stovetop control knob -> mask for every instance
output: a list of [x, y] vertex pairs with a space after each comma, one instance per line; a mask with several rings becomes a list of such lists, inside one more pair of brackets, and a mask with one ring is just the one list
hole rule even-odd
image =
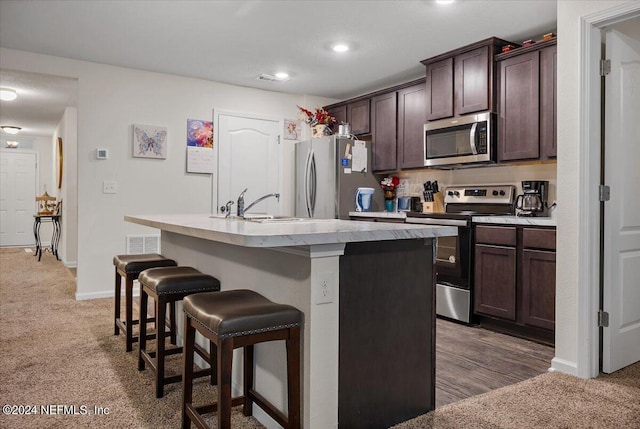
[[457, 191], [454, 191], [454, 195], [457, 197], [461, 196], [459, 195], [461, 194]]
[[454, 196], [453, 191], [448, 191], [447, 194], [449, 196], [453, 196], [453, 194]]
[[499, 192], [500, 196], [504, 196], [505, 195], [505, 191], [503, 190], [502, 190]]
[[497, 190], [493, 190], [492, 194], [493, 196], [497, 196], [498, 195], [498, 191]]

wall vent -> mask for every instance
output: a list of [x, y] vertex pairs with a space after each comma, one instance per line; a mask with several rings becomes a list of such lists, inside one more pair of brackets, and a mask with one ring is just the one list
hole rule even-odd
[[129, 254], [156, 253], [160, 253], [160, 235], [153, 235], [139, 236], [126, 236], [126, 253]]

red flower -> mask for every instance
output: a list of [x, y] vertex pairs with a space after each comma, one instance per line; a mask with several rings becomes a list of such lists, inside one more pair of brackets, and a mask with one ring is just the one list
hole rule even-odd
[[300, 119], [304, 120], [308, 124], [311, 126], [320, 125], [329, 125], [333, 124], [337, 122], [336, 118], [330, 115], [327, 111], [322, 108], [316, 108], [314, 112], [299, 106], [297, 106], [300, 111]]

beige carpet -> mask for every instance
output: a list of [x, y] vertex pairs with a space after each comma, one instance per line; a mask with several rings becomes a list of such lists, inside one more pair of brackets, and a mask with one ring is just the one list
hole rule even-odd
[[[137, 372], [137, 352], [125, 353], [123, 336], [113, 336], [111, 299], [75, 302], [73, 276], [49, 254], [43, 255], [41, 262], [21, 249], [0, 249], [0, 404], [35, 405], [40, 413], [40, 405], [76, 406], [76, 413], [83, 413], [85, 406], [90, 415], [0, 415], [0, 428], [180, 428], [180, 384], [166, 387], [164, 399], [155, 399], [151, 371]], [[592, 380], [580, 380], [566, 375], [549, 373], [524, 382], [439, 408], [433, 412], [397, 426], [405, 428], [640, 428], [640, 363], [612, 375]], [[261, 428], [254, 418], [245, 418], [237, 407], [234, 411], [232, 426], [240, 428]], [[216, 390], [201, 379], [195, 393], [200, 403], [208, 402]], [[170, 367], [174, 371], [179, 371], [181, 356], [173, 356]], [[108, 408], [108, 414], [93, 415], [94, 406]], [[213, 426], [213, 416], [208, 421]]]

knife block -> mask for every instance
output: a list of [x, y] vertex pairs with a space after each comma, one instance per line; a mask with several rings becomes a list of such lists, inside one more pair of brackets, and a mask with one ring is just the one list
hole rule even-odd
[[445, 209], [444, 204], [444, 197], [442, 193], [438, 192], [438, 193], [433, 194], [434, 201], [430, 202], [422, 202], [422, 213], [444, 213]]

